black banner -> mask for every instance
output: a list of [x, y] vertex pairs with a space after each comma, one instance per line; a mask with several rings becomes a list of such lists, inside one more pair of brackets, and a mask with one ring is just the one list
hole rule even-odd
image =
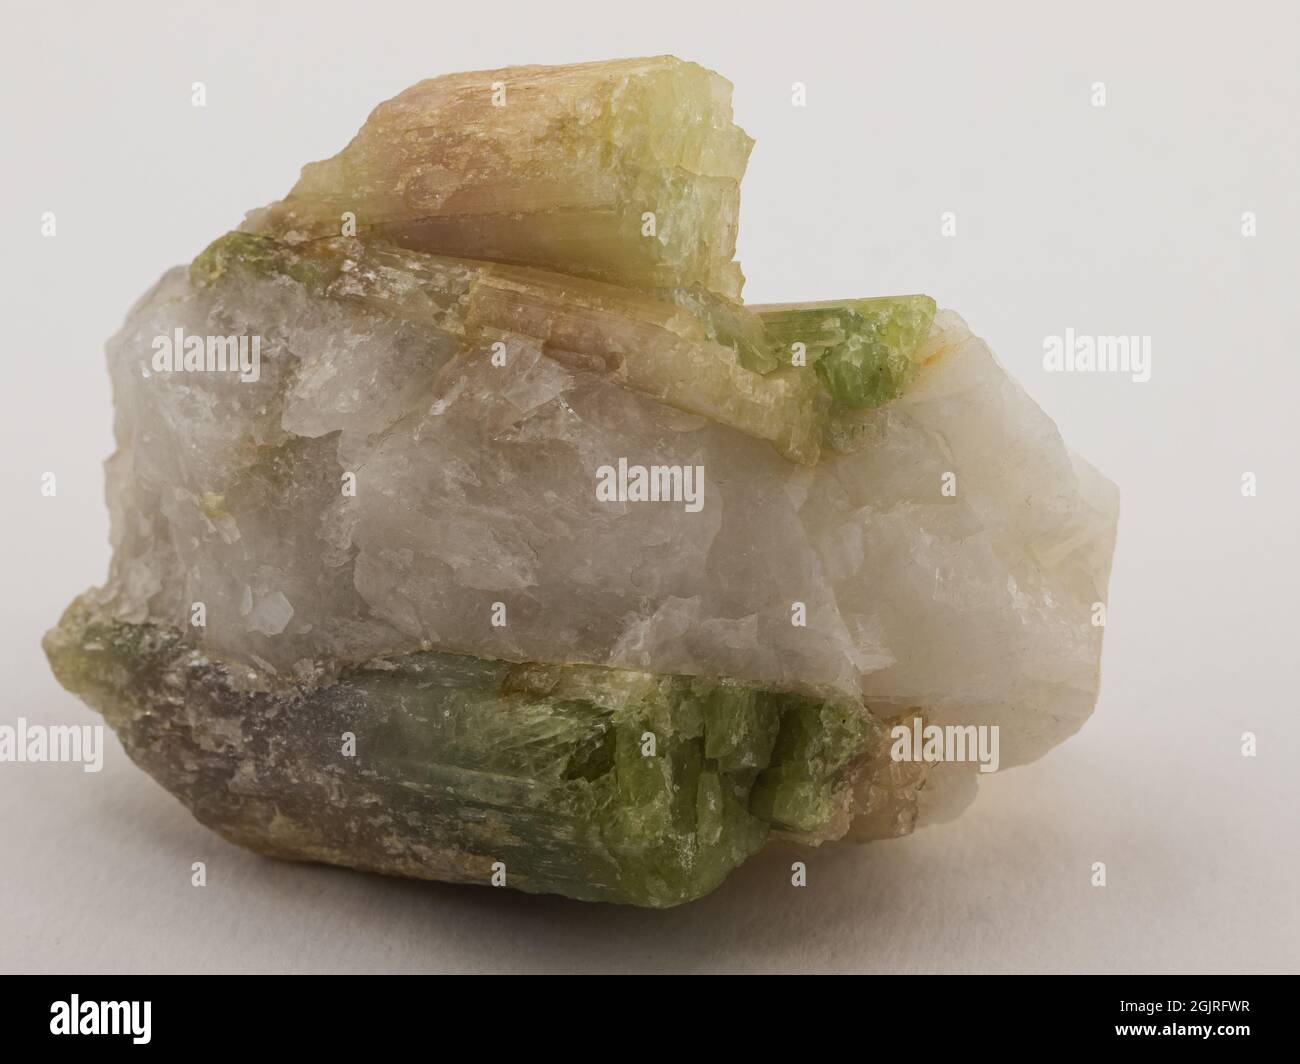
[[95, 1052], [110, 1048], [141, 1052], [237, 1050], [350, 1051], [424, 1044], [430, 1052], [554, 1052], [604, 1056], [627, 1044], [684, 1053], [691, 1044], [741, 1050], [751, 1045], [770, 1053], [837, 1054], [873, 1055], [890, 1045], [893, 1053], [912, 1042], [919, 1053], [939, 1047], [1064, 1049], [1131, 1044], [1141, 1050], [1206, 1046], [1222, 1052], [1290, 1046], [1294, 1042], [1293, 979], [1231, 976], [1057, 977], [889, 976], [783, 979], [779, 988], [753, 983], [720, 989], [659, 980], [656, 986], [634, 986], [607, 979], [572, 987], [533, 978], [523, 985], [448, 977], [43, 976], [11, 979], [0, 1006], [6, 1046], [42, 1050], [69, 1046]]

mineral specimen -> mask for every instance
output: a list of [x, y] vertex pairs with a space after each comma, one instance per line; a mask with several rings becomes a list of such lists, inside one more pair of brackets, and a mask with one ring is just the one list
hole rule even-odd
[[1082, 726], [1098, 693], [1101, 630], [1091, 620], [1105, 596], [1118, 506], [1113, 486], [1066, 450], [1055, 428], [957, 317], [921, 295], [747, 308], [734, 255], [739, 183], [752, 141], [731, 122], [729, 84], [696, 65], [664, 57], [564, 67], [525, 67], [431, 79], [382, 104], [339, 156], [307, 166], [290, 194], [158, 281], [109, 346], [118, 446], [107, 467], [114, 553], [108, 583], [76, 600], [44, 643], [58, 679], [106, 716], [131, 757], [224, 837], [264, 853], [408, 875], [660, 907], [702, 896], [774, 836], [806, 845], [899, 836], [970, 801], [981, 766], [973, 757], [902, 757], [894, 735], [921, 736], [921, 722], [960, 737], [993, 730], [1002, 767], [1032, 760]]

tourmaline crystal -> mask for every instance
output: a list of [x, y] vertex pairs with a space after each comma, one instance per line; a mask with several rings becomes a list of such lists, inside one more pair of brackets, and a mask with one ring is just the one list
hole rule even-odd
[[[808, 845], [900, 835], [971, 800], [977, 764], [899, 762], [889, 736], [898, 723], [999, 727], [1002, 768], [1032, 760], [1080, 727], [1096, 701], [1101, 635], [1092, 607], [1105, 597], [1117, 513], [1114, 487], [1066, 450], [1055, 428], [956, 316], [920, 295], [747, 308], [734, 255], [738, 191], [751, 140], [732, 123], [727, 82], [696, 65], [667, 58], [513, 69], [427, 80], [380, 107], [339, 156], [307, 167], [293, 191], [157, 282], [109, 346], [118, 449], [107, 465], [114, 552], [108, 583], [79, 597], [44, 644], [59, 680], [104, 714], [133, 758], [222, 836], [264, 853], [407, 875], [662, 907], [701, 896], [774, 836]], [[698, 469], [701, 505], [600, 495], [600, 471], [631, 466], [663, 472], [664, 489]], [[261, 365], [245, 377], [207, 365], [204, 354], [238, 337], [257, 337]], [[191, 360], [158, 361], [160, 338], [199, 338]]]
[[[308, 165], [285, 199], [249, 217], [248, 229], [300, 237], [338, 234], [341, 213], [354, 212], [360, 233], [413, 249], [533, 266], [631, 286], [702, 286], [737, 299], [744, 279], [734, 259], [741, 180], [753, 142], [732, 120], [730, 83], [696, 64], [660, 57], [559, 67], [532, 66], [445, 76], [419, 83], [377, 107], [355, 139], [334, 158]], [[643, 239], [648, 214], [654, 214], [654, 235]]]

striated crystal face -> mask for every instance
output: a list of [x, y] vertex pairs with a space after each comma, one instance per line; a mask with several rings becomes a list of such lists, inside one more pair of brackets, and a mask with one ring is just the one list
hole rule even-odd
[[45, 644], [58, 679], [102, 712], [135, 760], [223, 836], [269, 855], [658, 907], [703, 895], [773, 836], [807, 844], [892, 837], [969, 802], [984, 761], [900, 756], [896, 736], [935, 726], [996, 735], [995, 768], [1033, 760], [1080, 727], [1096, 700], [1101, 642], [1092, 607], [1105, 600], [1118, 504], [1113, 486], [1067, 450], [1054, 426], [955, 315], [921, 295], [745, 307], [733, 261], [738, 185], [751, 142], [731, 121], [728, 83], [695, 65], [668, 58], [528, 68], [434, 78], [381, 105], [343, 153], [307, 168], [290, 194], [158, 281], [109, 345], [118, 449], [107, 465], [114, 552], [108, 583], [74, 602]]
[[353, 141], [334, 158], [308, 165], [286, 199], [250, 217], [249, 230], [300, 238], [338, 234], [341, 214], [355, 213], [359, 233], [418, 250], [555, 269], [570, 274], [634, 286], [701, 286], [738, 298], [743, 278], [734, 260], [741, 180], [753, 141], [732, 122], [731, 85], [714, 72], [670, 56], [554, 67], [530, 66], [446, 76], [421, 82], [377, 107]]

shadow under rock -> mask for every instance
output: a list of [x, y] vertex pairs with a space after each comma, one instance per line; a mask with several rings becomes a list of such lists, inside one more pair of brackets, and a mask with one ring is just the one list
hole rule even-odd
[[[348, 934], [363, 940], [391, 938], [399, 928], [403, 941], [387, 951], [391, 971], [444, 971], [439, 959], [454, 945], [454, 970], [565, 972], [764, 972], [858, 969], [872, 960], [861, 955], [861, 937], [848, 932], [870, 921], [873, 910], [890, 903], [892, 885], [909, 879], [896, 864], [913, 865], [900, 842], [864, 846], [842, 845], [809, 852], [773, 848], [748, 861], [717, 890], [702, 899], [667, 910], [642, 909], [492, 888], [390, 878], [336, 867], [267, 860], [258, 886], [302, 900], [304, 892], [315, 893], [314, 905], [325, 906], [359, 890], [373, 901], [359, 912], [349, 905]], [[809, 887], [792, 886], [790, 863], [802, 859], [809, 868]], [[835, 943], [854, 942], [854, 951], [839, 961]], [[873, 877], [871, 869], [896, 863], [887, 877]], [[339, 969], [349, 970], [349, 950], [340, 953]]]

